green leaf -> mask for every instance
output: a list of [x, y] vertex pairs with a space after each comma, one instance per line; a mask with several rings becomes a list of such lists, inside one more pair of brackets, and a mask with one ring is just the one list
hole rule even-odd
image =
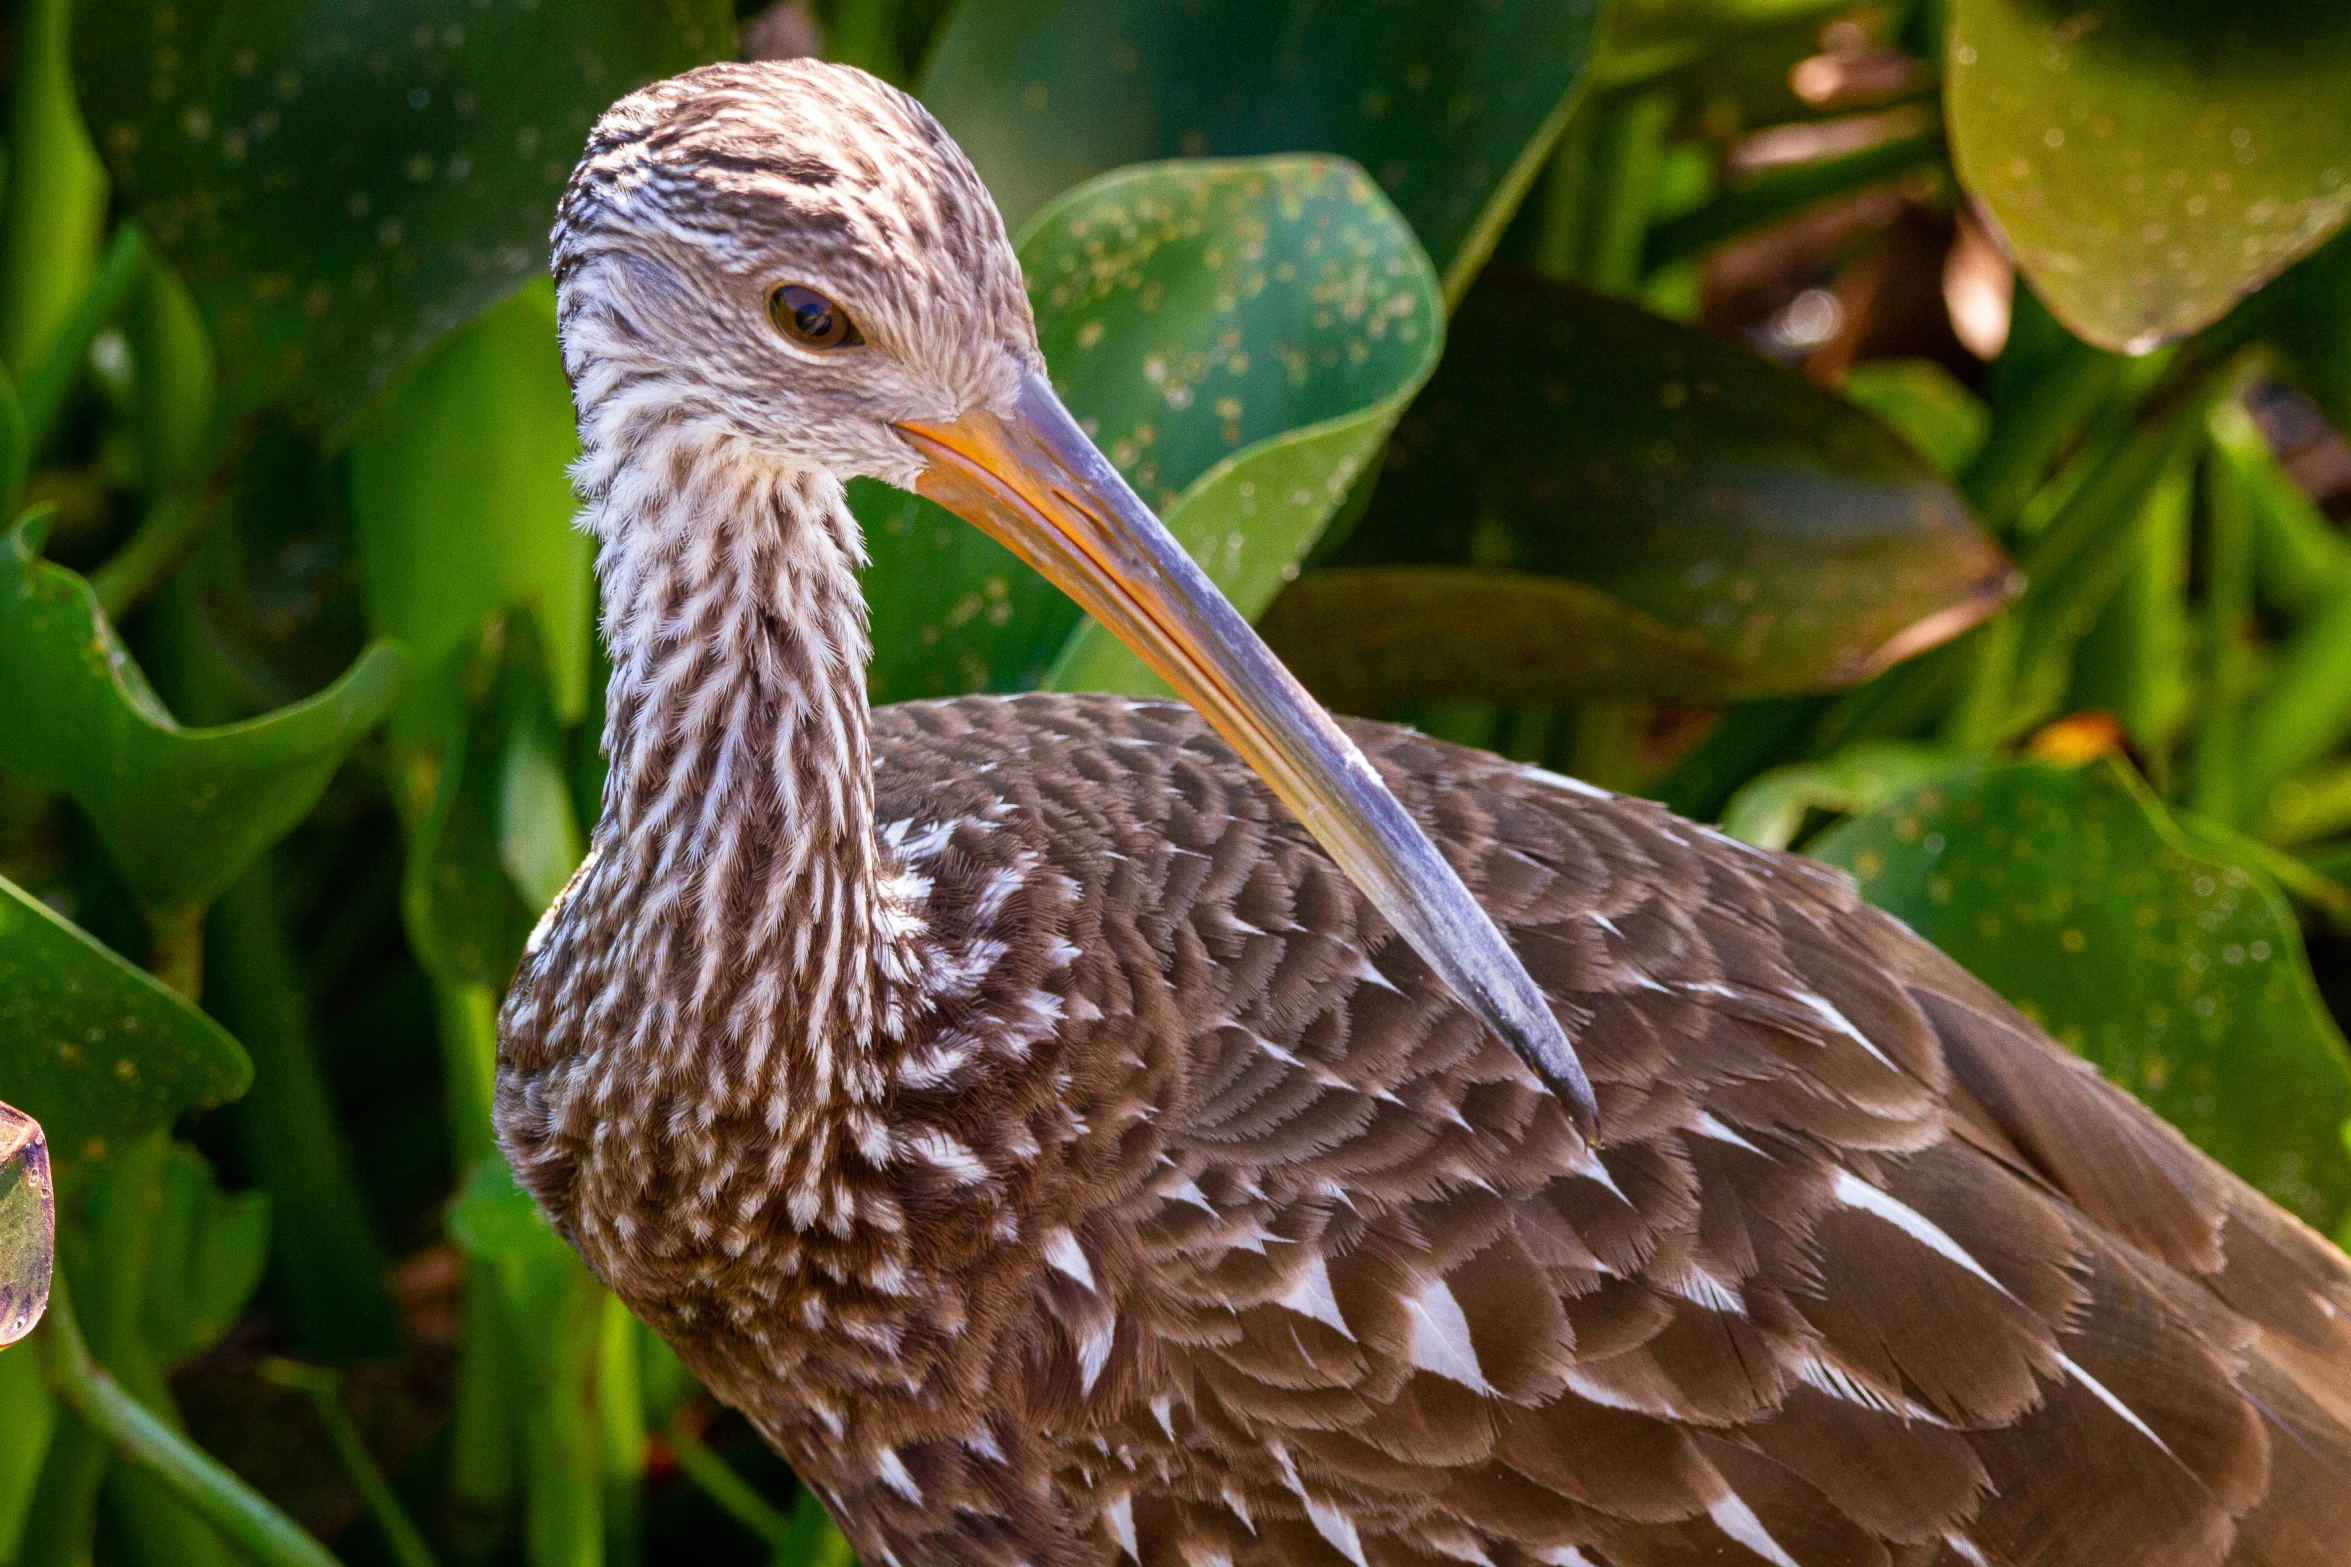
[[[1439, 353], [1444, 329], [1434, 275], [1405, 224], [1361, 171], [1331, 158], [1281, 157], [1258, 160], [1161, 164], [1118, 172], [1068, 194], [1042, 215], [1020, 246], [1041, 339], [1059, 391], [1109, 456], [1245, 615], [1261, 609], [1316, 538]], [[874, 562], [867, 579], [876, 647], [870, 686], [877, 700], [1035, 685], [1049, 673], [1062, 688], [1160, 689], [1140, 663], [1013, 556], [940, 508], [874, 484], [851, 486]]]
[[0, 1349], [17, 1342], [34, 1329], [45, 1309], [55, 1263], [55, 1203], [45, 1134], [38, 1120], [0, 1101]]
[[535, 922], [578, 864], [582, 842], [556, 756], [543, 644], [527, 611], [486, 621], [441, 675], [441, 686], [453, 696], [434, 758], [418, 768], [434, 780], [429, 805], [413, 828], [404, 895], [412, 944], [435, 977], [504, 990]]
[[[1123, 171], [1071, 193], [1042, 213], [1022, 253], [1039, 305], [1040, 342], [1071, 404], [1101, 447], [1244, 617], [1259, 613], [1301, 562], [1438, 358], [1445, 328], [1435, 274], [1404, 221], [1361, 170], [1338, 160], [1286, 157], [1227, 163], [1176, 163]], [[1077, 632], [1051, 675], [1055, 687], [1154, 693], [1167, 689], [1109, 631], [1089, 622]]]
[[1955, 758], [1942, 748], [1902, 742], [1855, 744], [1826, 760], [1773, 769], [1760, 775], [1741, 788], [1724, 809], [1720, 823], [1727, 835], [1757, 846], [1781, 851], [1795, 845], [1811, 812], [1854, 814], [1870, 811], [1951, 769]]
[[550, 1226], [535, 1200], [518, 1185], [503, 1157], [492, 1157], [475, 1164], [449, 1213], [449, 1234], [470, 1257], [483, 1260], [530, 1260], [563, 1255], [567, 1245]]
[[214, 332], [235, 407], [281, 399], [329, 427], [344, 425], [406, 361], [546, 267], [548, 218], [595, 115], [632, 87], [731, 52], [731, 7], [722, 0], [488, 6], [475, 0], [423, 0], [358, 8], [290, 0], [80, 0], [75, 33], [77, 75], [92, 134], [128, 198], [188, 281]]
[[2033, 0], [1953, 0], [1946, 103], [1958, 176], [2002, 227], [2020, 266], [2059, 317], [2079, 336], [2103, 347], [2139, 352], [2199, 329], [2327, 238], [2351, 209], [2351, 8], [2292, 0], [2115, 0], [2094, 10]]
[[1814, 838], [1806, 852], [1855, 872], [1869, 901], [1893, 912], [2166, 1117], [2205, 1150], [2312, 1223], [2331, 1228], [2351, 1202], [2351, 1158], [2336, 1134], [2351, 1109], [2351, 1070], [2342, 1038], [2317, 996], [2292, 910], [2264, 873], [2188, 834], [2111, 758], [2081, 768], [1977, 759]]
[[19, 384], [31, 379], [47, 358], [94, 275], [107, 204], [106, 180], [77, 111], [68, 66], [72, 0], [31, 0], [15, 8], [12, 47], [13, 76], [7, 137], [8, 175], [0, 192], [0, 363]]
[[141, 1295], [141, 1333], [157, 1365], [166, 1367], [210, 1347], [244, 1311], [261, 1279], [269, 1254], [270, 1204], [265, 1192], [225, 1193], [219, 1187], [210, 1163], [192, 1147], [174, 1142], [162, 1159], [145, 1285]]
[[242, 1049], [213, 1021], [5, 878], [0, 878], [0, 1093], [43, 1124], [56, 1150], [69, 1158], [98, 1159], [113, 1146], [191, 1110], [239, 1097], [250, 1081], [251, 1067]]
[[[1719, 662], [1714, 694], [1810, 690], [1850, 683], [1952, 635], [1996, 608], [2012, 589], [2013, 573], [1954, 492], [1880, 423], [1754, 354], [1625, 304], [1533, 276], [1487, 277], [1454, 316], [1445, 362], [1399, 425], [1369, 513], [1332, 557], [1333, 566], [1467, 565], [1582, 583], [1702, 646]], [[1641, 639], [1611, 657], [1617, 667], [1637, 668], [1650, 643]], [[1681, 671], [1660, 665], [1658, 695], [1682, 688]]]
[[942, 30], [918, 92], [972, 157], [1011, 223], [1018, 225], [1060, 191], [1113, 167], [1153, 159], [1294, 152], [1342, 154], [1371, 172], [1405, 215], [1458, 299], [1541, 165], [1583, 77], [1600, 8], [1595, 0], [1486, 0], [1473, 7], [1433, 0], [1361, 0], [1345, 6], [1302, 0], [1200, 0], [1177, 6], [1150, 0], [965, 0]]
[[1986, 404], [1940, 364], [1932, 360], [1903, 358], [1866, 361], [1851, 368], [1840, 389], [1844, 397], [1882, 420], [1946, 478], [1956, 478], [1982, 449], [1990, 432], [1991, 416]]
[[[438, 347], [388, 394], [353, 435], [350, 468], [363, 591], [372, 628], [406, 643], [426, 669], [441, 670], [488, 616], [518, 605], [533, 610], [545, 643], [556, 714], [574, 722], [584, 710], [595, 606], [589, 540], [572, 525], [578, 506], [567, 471], [578, 449], [572, 404], [556, 338], [552, 286], [542, 282], [497, 307]], [[406, 749], [436, 726], [440, 687], [420, 680], [394, 725]]]
[[385, 715], [396, 693], [403, 657], [390, 645], [374, 644], [325, 692], [253, 720], [210, 728], [181, 729], [163, 707], [78, 575], [39, 559], [45, 518], [35, 518], [10, 533], [0, 547], [0, 765], [19, 782], [69, 795], [85, 810], [123, 880], [149, 911], [201, 908], [309, 811], [347, 750]]

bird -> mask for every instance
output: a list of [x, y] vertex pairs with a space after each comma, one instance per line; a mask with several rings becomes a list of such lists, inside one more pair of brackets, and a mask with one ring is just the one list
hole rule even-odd
[[[501, 1014], [494, 1117], [512, 1171], [593, 1271], [796, 1470], [869, 1566], [1848, 1567], [2338, 1567], [2351, 1560], [2351, 1263], [1821, 864], [1744, 845], [1641, 800], [1315, 705], [1207, 584], [1052, 394], [1014, 249], [975, 169], [917, 100], [845, 65], [713, 64], [627, 95], [597, 122], [557, 210], [552, 260], [610, 655], [606, 795], [587, 859], [531, 937]], [[1031, 692], [868, 706], [862, 541], [842, 486], [861, 475], [927, 494], [1030, 559], [1163, 673], [1180, 700]]]

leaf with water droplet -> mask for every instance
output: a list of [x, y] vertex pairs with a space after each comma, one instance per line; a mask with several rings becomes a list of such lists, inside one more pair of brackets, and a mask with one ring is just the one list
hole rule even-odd
[[731, 52], [733, 9], [722, 0], [653, 0], [633, 5], [439, 0], [357, 7], [276, 0], [82, 0], [76, 7], [76, 71], [86, 121], [123, 192], [187, 280], [214, 333], [235, 406], [278, 400], [330, 427], [340, 427], [422, 349], [544, 269], [554, 205], [596, 115], [630, 88]]
[[[1511, 647], [1493, 644], [1451, 667], [1429, 652], [1408, 699], [1569, 700], [1639, 694], [1709, 700], [1847, 685], [1955, 633], [1998, 607], [2013, 588], [2013, 571], [1946, 481], [1875, 419], [1753, 353], [1621, 302], [1529, 275], [1488, 275], [1454, 315], [1445, 362], [1399, 424], [1364, 520], [1329, 556], [1328, 567], [1468, 567], [1578, 585], [1616, 602], [1615, 614], [1577, 613], [1592, 638], [1622, 637], [1619, 648], [1580, 647], [1568, 662], [1544, 654], [1540, 627]], [[1385, 637], [1367, 616], [1322, 616], [1329, 636]], [[1543, 699], [1524, 678], [1540, 668], [1558, 676]], [[1683, 639], [1703, 658], [1665, 655], [1668, 640]], [[1490, 641], [1516, 623], [1503, 618], [1483, 628]], [[1296, 591], [1317, 594], [1311, 570]]]
[[2341, 227], [2351, 203], [2351, 7], [2294, 0], [2114, 0], [2091, 9], [2032, 0], [1953, 0], [1945, 106], [1958, 177], [1997, 222], [2020, 266], [2056, 315], [2078, 336], [2101, 347], [2141, 352], [2204, 327]]
[[5, 1103], [0, 1103], [0, 1348], [21, 1340], [36, 1326], [45, 1310], [54, 1266], [55, 1229], [54, 1194], [45, 1135], [39, 1121]]
[[1343, 5], [1224, 0], [1172, 6], [1156, 0], [969, 0], [957, 8], [936, 42], [918, 92], [965, 148], [1015, 225], [1076, 182], [1124, 164], [1163, 158], [1321, 152], [1343, 155], [1369, 171], [1403, 212], [1457, 298], [1517, 206], [1584, 76], [1601, 7], [1593, 0], [1355, 0]]
[[349, 748], [385, 716], [398, 686], [403, 656], [390, 644], [374, 644], [327, 690], [258, 718], [211, 728], [182, 729], [162, 704], [101, 610], [86, 579], [39, 557], [48, 517], [38, 513], [0, 539], [0, 666], [9, 676], [0, 693], [0, 767], [24, 784], [68, 795], [87, 813], [118, 874], [146, 909], [157, 911], [200, 908], [227, 887], [251, 861], [307, 815]]
[[240, 1046], [210, 1018], [13, 883], [0, 877], [0, 1081], [12, 1102], [41, 1121], [61, 1158], [96, 1158], [128, 1139], [195, 1108], [237, 1098], [251, 1079], [251, 1065]]
[[2337, 1132], [2351, 1113], [2351, 1056], [2316, 992], [2294, 913], [2265, 873], [2186, 830], [2111, 757], [2080, 767], [1971, 758], [1812, 838], [1804, 852], [1852, 870], [1870, 901], [1895, 914], [2180, 1128], [2203, 1149], [2308, 1221], [2329, 1229], [2351, 1209], [2351, 1158]]

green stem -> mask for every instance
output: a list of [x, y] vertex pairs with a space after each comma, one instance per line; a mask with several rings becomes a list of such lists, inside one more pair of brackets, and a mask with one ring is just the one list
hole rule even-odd
[[271, 1260], [295, 1342], [310, 1354], [334, 1359], [395, 1355], [402, 1340], [398, 1317], [385, 1283], [386, 1260], [359, 1187], [317, 1052], [301, 975], [286, 929], [274, 859], [266, 855], [215, 903], [207, 920], [208, 1009], [245, 1045], [254, 1062], [253, 1087], [229, 1110], [239, 1150], [251, 1174], [272, 1195]]
[[397, 1567], [438, 1567], [424, 1536], [399, 1500], [341, 1401], [342, 1376], [330, 1369], [281, 1360], [263, 1361], [261, 1372], [270, 1381], [308, 1395], [346, 1473], [368, 1509]]
[[52, 344], [87, 285], [106, 210], [106, 176], [84, 129], [75, 101], [71, 64], [71, 0], [27, 0], [15, 8], [12, 48], [13, 84], [6, 140], [8, 159], [4, 192], [0, 192], [0, 362], [20, 384], [30, 381], [50, 355]]
[[608, 1567], [634, 1567], [642, 1560], [642, 1491], [649, 1449], [640, 1351], [641, 1326], [617, 1297], [604, 1295], [597, 1346], [596, 1405], [602, 1443]]
[[1636, 291], [1641, 280], [1644, 244], [1648, 234], [1666, 135], [1672, 126], [1676, 105], [1672, 93], [1650, 90], [1631, 99], [1608, 122], [1604, 131], [1606, 185], [1592, 239], [1587, 274], [1594, 288], [1622, 297]]
[[2203, 639], [2207, 663], [2205, 696], [2194, 741], [2194, 771], [2189, 798], [2194, 811], [2214, 821], [2242, 826], [2247, 816], [2238, 773], [2241, 757], [2243, 705], [2252, 683], [2255, 628], [2253, 621], [2253, 535], [2250, 502], [2231, 462], [2217, 450], [2207, 450], [2203, 468], [2206, 520], [2206, 580]]
[[91, 1356], [75, 1317], [63, 1274], [55, 1280], [41, 1337], [53, 1386], [70, 1408], [126, 1458], [153, 1474], [171, 1493], [261, 1567], [340, 1567], [336, 1557], [234, 1474], [130, 1396]]

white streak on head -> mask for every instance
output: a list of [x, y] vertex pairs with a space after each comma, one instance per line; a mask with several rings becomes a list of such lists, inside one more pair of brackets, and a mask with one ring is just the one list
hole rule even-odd
[[1537, 767], [1528, 767], [1524, 769], [1528, 775], [1548, 785], [1589, 798], [1604, 800], [1615, 798], [1609, 792], [1576, 778]]
[[1991, 1567], [1989, 1560], [1981, 1550], [1963, 1536], [1953, 1534], [1944, 1536], [1944, 1544], [1971, 1567]]

